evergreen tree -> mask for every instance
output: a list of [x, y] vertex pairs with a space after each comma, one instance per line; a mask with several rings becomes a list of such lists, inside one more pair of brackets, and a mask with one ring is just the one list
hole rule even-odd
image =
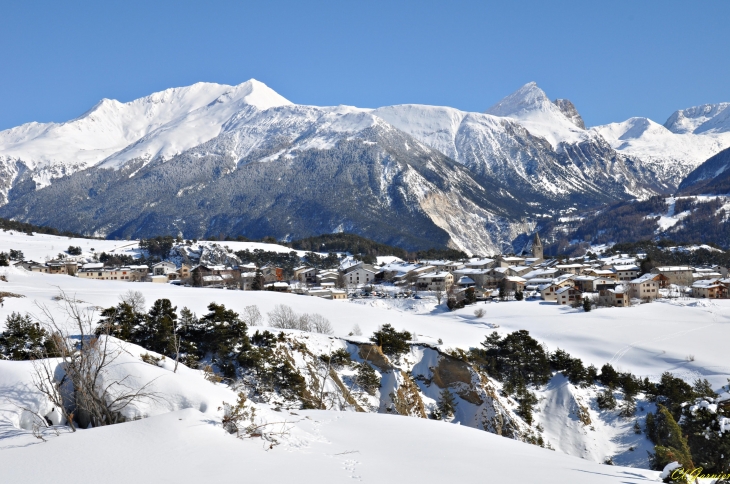
[[108, 333], [110, 335], [126, 341], [137, 342], [133, 338], [133, 334], [139, 325], [143, 323], [144, 319], [144, 314], [137, 313], [132, 305], [125, 302], [121, 302], [115, 307], [104, 309], [101, 313], [102, 318], [96, 330], [96, 335]]
[[410, 349], [408, 342], [412, 337], [411, 333], [407, 331], [397, 332], [388, 322], [377, 331], [370, 338], [371, 341], [380, 347], [384, 354], [396, 356], [402, 354], [407, 353]]
[[258, 267], [255, 272], [254, 278], [251, 284], [251, 290], [260, 291], [264, 289], [264, 285], [265, 283], [263, 273]]
[[515, 294], [515, 298], [517, 301], [521, 301], [524, 299], [524, 295], [522, 291], [516, 291]]
[[451, 393], [448, 388], [444, 388], [440, 393], [438, 402], [437, 403], [437, 411], [436, 415], [438, 419], [447, 419], [453, 417], [458, 403], [454, 397]]
[[597, 395], [597, 404], [599, 408], [603, 410], [612, 410], [616, 408], [617, 404], [613, 391], [609, 388], [605, 388], [602, 392]]
[[169, 299], [158, 299], [153, 304], [144, 322], [139, 328], [135, 335], [135, 339], [143, 346], [148, 349], [167, 356], [174, 355], [175, 349], [175, 344], [174, 337], [176, 329], [177, 313], [177, 308], [173, 307]]
[[657, 470], [663, 469], [669, 463], [676, 461], [682, 465], [686, 471], [694, 468], [691, 453], [687, 440], [683, 435], [683, 433], [670, 411], [665, 407], [659, 404], [657, 414], [650, 419], [647, 418], [647, 435], [651, 441], [655, 444], [655, 452], [651, 457], [652, 467]]
[[208, 307], [209, 313], [199, 319], [202, 333], [201, 349], [202, 353], [209, 353], [213, 355], [214, 361], [224, 372], [228, 376], [235, 375], [235, 369], [232, 365], [235, 354], [247, 352], [251, 347], [249, 338], [247, 334], [247, 326], [234, 311], [226, 309], [224, 305], [219, 305], [211, 302]]
[[54, 345], [50, 334], [43, 328], [39, 324], [32, 321], [29, 315], [24, 316], [19, 313], [14, 312], [7, 317], [5, 324], [6, 330], [0, 334], [0, 359], [21, 360], [28, 360], [55, 355]]
[[585, 312], [590, 312], [592, 308], [591, 301], [589, 298], [585, 297], [584, 296], [582, 305]]

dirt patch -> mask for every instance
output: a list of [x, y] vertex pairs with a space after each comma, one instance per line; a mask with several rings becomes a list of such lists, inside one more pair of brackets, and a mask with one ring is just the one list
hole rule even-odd
[[400, 372], [404, 382], [398, 387], [396, 394], [391, 394], [395, 409], [398, 414], [423, 418], [428, 418], [426, 412], [425, 407], [421, 398], [417, 384], [412, 379], [410, 375], [402, 371]]
[[382, 352], [379, 346], [371, 344], [361, 344], [359, 347], [358, 354], [360, 358], [369, 362], [384, 373], [393, 369], [393, 367], [387, 358]]
[[436, 384], [439, 388], [446, 388], [450, 386], [455, 386], [454, 391], [464, 400], [475, 405], [480, 405], [484, 402], [475, 389], [472, 383], [472, 371], [469, 365], [465, 362], [447, 355], [441, 355], [438, 363], [436, 367], [431, 369], [433, 374], [431, 381]]

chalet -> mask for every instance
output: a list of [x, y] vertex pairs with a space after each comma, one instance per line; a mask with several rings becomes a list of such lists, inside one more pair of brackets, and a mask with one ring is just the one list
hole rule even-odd
[[464, 264], [458, 262], [443, 260], [425, 260], [420, 262], [421, 263], [435, 267], [437, 271], [441, 271], [452, 272], [457, 270], [465, 266]]
[[554, 267], [563, 274], [573, 274], [577, 275], [582, 274], [585, 267], [583, 264], [573, 263], [575, 264], [559, 264]]
[[698, 298], [721, 299], [726, 299], [728, 296], [728, 289], [726, 285], [722, 283], [720, 279], [703, 279], [695, 282], [691, 287], [693, 297]]
[[694, 281], [692, 268], [687, 266], [662, 266], [660, 267], [655, 267], [650, 271], [654, 274], [661, 274], [665, 276], [670, 284], [674, 284], [682, 286], [691, 286]]
[[507, 269], [506, 275], [511, 276], [522, 276], [534, 270], [528, 266], [509, 266]]
[[626, 307], [630, 306], [630, 299], [628, 294], [627, 294], [622, 286], [619, 286], [613, 289], [604, 289], [599, 291], [598, 304], [602, 306], [619, 307]]
[[618, 276], [613, 270], [609, 269], [604, 269], [592, 268], [588, 269], [584, 272], [586, 275], [616, 280]]
[[476, 287], [486, 287], [487, 285], [488, 274], [491, 269], [483, 269], [467, 268], [465, 267], [452, 272], [455, 280], [458, 282], [459, 278], [465, 277], [474, 281]]
[[566, 286], [561, 288], [556, 291], [556, 300], [557, 304], [562, 305], [571, 305], [578, 299], [582, 298], [583, 291], [576, 287]]
[[659, 295], [659, 283], [655, 278], [659, 275], [647, 273], [629, 282], [629, 293], [631, 297], [646, 300], [655, 300]]

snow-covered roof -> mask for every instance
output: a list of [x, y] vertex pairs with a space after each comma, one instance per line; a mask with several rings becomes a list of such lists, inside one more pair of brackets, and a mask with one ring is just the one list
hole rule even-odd
[[88, 263], [83, 265], [82, 266], [82, 270], [99, 270], [104, 268], [104, 264], [102, 263]]
[[688, 271], [692, 271], [692, 268], [688, 266], [661, 266], [659, 267], [655, 267], [654, 269], [661, 272], [671, 272]]
[[463, 276], [459, 278], [458, 283], [459, 284], [474, 284], [475, 282], [474, 280], [467, 276]]
[[633, 284], [638, 284], [654, 280], [655, 277], [657, 277], [657, 274], [654, 274], [648, 273], [630, 281]]
[[632, 264], [633, 265], [615, 265], [613, 266], [614, 270], [618, 272], [623, 271], [638, 271], [641, 269], [637, 266]]

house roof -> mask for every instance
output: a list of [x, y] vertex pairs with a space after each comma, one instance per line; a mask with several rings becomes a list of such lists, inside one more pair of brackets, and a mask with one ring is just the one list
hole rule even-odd
[[631, 284], [638, 284], [654, 280], [655, 277], [657, 277], [657, 274], [654, 274], [648, 273], [641, 276], [640, 277], [630, 281]]

